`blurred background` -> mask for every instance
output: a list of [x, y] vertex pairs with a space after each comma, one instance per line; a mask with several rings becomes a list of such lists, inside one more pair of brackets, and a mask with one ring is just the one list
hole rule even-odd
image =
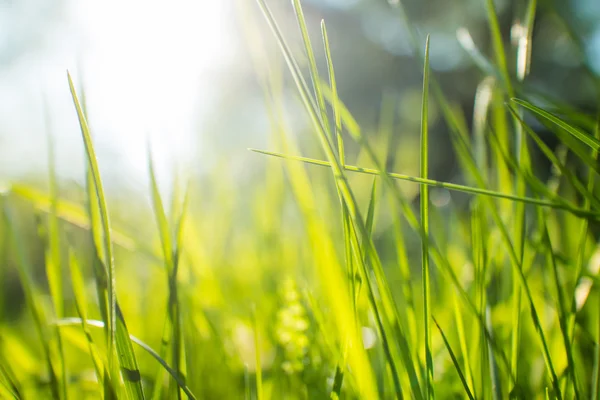
[[[265, 160], [244, 149], [265, 146], [268, 126], [263, 97], [249, 54], [253, 47], [246, 34], [249, 25], [262, 27], [271, 39], [256, 4], [250, 0], [194, 1], [145, 1], [3, 0], [0, 4], [0, 164], [2, 179], [20, 179], [45, 173], [49, 133], [54, 139], [61, 178], [82, 181], [83, 155], [77, 122], [66, 82], [66, 69], [74, 75], [77, 84], [84, 88], [89, 116], [105, 177], [109, 186], [143, 189], [147, 184], [146, 161], [149, 142], [164, 180], [173, 175], [171, 169], [188, 167], [197, 174], [217, 167], [217, 159], [227, 158], [236, 174], [246, 174]], [[398, 129], [408, 142], [417, 130], [421, 83], [421, 64], [414, 61], [408, 33], [398, 12], [383, 0], [304, 0], [304, 9], [318, 45], [320, 19], [328, 24], [341, 97], [367, 132], [377, 126], [383, 99], [387, 96], [399, 110]], [[593, 85], [587, 80], [586, 67], [600, 72], [600, 4], [594, 0], [544, 1], [540, 2], [533, 38], [532, 71], [527, 83], [561, 99], [593, 110], [596, 103]], [[447, 95], [463, 107], [466, 119], [470, 122], [476, 86], [482, 77], [457, 39], [457, 29], [466, 27], [476, 45], [485, 54], [491, 54], [484, 4], [477, 0], [440, 1], [405, 1], [410, 20], [417, 22], [422, 34], [431, 33], [431, 64]], [[502, 0], [496, 3], [506, 41], [510, 44], [527, 2]], [[270, 0], [285, 32], [299, 46], [296, 24], [289, 0]], [[440, 151], [434, 159], [441, 178], [450, 179], [453, 171], [450, 152]], [[304, 116], [292, 90], [287, 103], [295, 125], [304, 123]], [[432, 124], [440, 150], [445, 148], [446, 136], [433, 111]], [[267, 40], [268, 52], [280, 53], [272, 41]]]
[[[201, 342], [208, 359], [236, 353], [228, 366], [201, 365], [196, 373], [219, 368], [241, 371], [253, 362], [249, 299], [257, 303], [265, 320], [274, 319], [278, 309], [296, 308], [302, 284], [286, 278], [303, 275], [309, 282], [317, 255], [306, 254], [309, 245], [301, 214], [293, 205], [295, 200], [277, 160], [248, 151], [249, 147], [278, 151], [260, 77], [280, 76], [284, 86], [273, 102], [279, 104], [304, 156], [322, 158], [316, 138], [271, 34], [254, 0], [0, 0], [0, 188], [24, 182], [47, 193], [50, 148], [54, 149], [61, 198], [83, 204], [84, 148], [65, 73], [69, 69], [84, 100], [114, 223], [122, 236], [116, 249], [119, 295], [131, 330], [156, 347], [160, 341], [154, 309], [164, 309], [167, 291], [150, 196], [147, 153], [152, 152], [161, 189], [168, 198], [172, 187], [188, 179], [192, 182], [191, 221], [186, 228], [186, 268], [182, 269], [182, 293], [191, 309], [199, 310], [191, 340]], [[375, 148], [388, 156], [388, 169], [410, 175], [417, 175], [422, 79], [422, 66], [411, 45], [410, 36], [398, 10], [383, 0], [302, 0], [321, 71], [326, 73], [320, 35], [320, 20], [326, 20], [340, 95]], [[600, 2], [596, 0], [539, 0], [533, 37], [531, 72], [525, 83], [527, 90], [592, 113], [598, 109], [598, 92], [593, 74], [600, 74]], [[464, 47], [475, 46], [489, 58], [493, 56], [484, 0], [405, 0], [407, 17], [419, 27], [421, 46], [431, 34], [431, 68], [445, 93], [470, 127], [477, 88], [484, 76]], [[445, 181], [462, 182], [445, 124], [433, 99], [430, 105], [431, 177]], [[330, 224], [323, 229], [341, 242], [336, 196], [329, 171], [307, 166], [320, 212]], [[513, 75], [516, 49], [527, 0], [497, 0], [496, 5]], [[24, 303], [14, 268], [0, 269], [4, 290], [0, 314], [15, 324], [31, 324], [18, 305]], [[35, 229], [42, 213], [28, 202], [15, 202], [26, 229], [27, 246], [43, 281], [44, 245]], [[301, 63], [306, 62], [290, 0], [267, 0]], [[394, 258], [390, 218], [380, 218], [374, 237], [387, 268]], [[432, 203], [447, 219], [434, 230], [452, 226], [449, 202], [461, 197], [433, 188]], [[234, 390], [226, 379], [207, 382], [195, 392], [214, 399]], [[64, 223], [63, 239], [90, 250], [80, 225]], [[368, 201], [372, 177], [352, 177], [361, 205]], [[269, 332], [272, 340], [263, 342], [267, 367], [286, 352], [275, 352], [277, 332]], [[365, 156], [347, 140], [348, 163], [370, 167]], [[411, 262], [419, 257], [418, 238], [414, 233], [406, 239]], [[417, 198], [418, 185], [401, 185], [408, 199]], [[2, 233], [3, 253], [12, 268], [15, 262]], [[466, 263], [468, 252], [454, 249], [452, 257]], [[208, 339], [212, 328], [227, 338], [215, 345], [215, 335]], [[402, 280], [392, 267], [391, 287]], [[332, 356], [323, 370], [328, 374], [336, 364]], [[64, 315], [76, 315], [70, 302]], [[380, 214], [393, 213], [385, 204]]]

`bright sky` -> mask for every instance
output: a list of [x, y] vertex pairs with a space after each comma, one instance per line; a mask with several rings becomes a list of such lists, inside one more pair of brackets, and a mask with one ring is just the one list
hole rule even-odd
[[18, 173], [40, 167], [38, 161], [45, 158], [46, 140], [43, 123], [42, 94], [47, 99], [59, 153], [59, 165], [69, 176], [74, 167], [70, 161], [82, 162], [81, 142], [66, 79], [66, 69], [70, 70], [77, 82], [85, 84], [90, 120], [98, 150], [110, 162], [110, 154], [118, 154], [133, 169], [146, 173], [147, 140], [150, 135], [153, 150], [159, 162], [185, 157], [197, 142], [192, 137], [205, 110], [201, 105], [209, 103], [211, 90], [217, 89], [211, 84], [221, 68], [230, 63], [233, 55], [232, 14], [228, 1], [186, 0], [68, 0], [64, 23], [60, 21], [54, 30], [44, 35], [44, 43], [40, 51], [22, 58], [9, 69], [0, 70], [0, 117], [0, 137], [9, 142], [3, 144], [1, 168], [27, 158], [29, 162], [17, 168]]

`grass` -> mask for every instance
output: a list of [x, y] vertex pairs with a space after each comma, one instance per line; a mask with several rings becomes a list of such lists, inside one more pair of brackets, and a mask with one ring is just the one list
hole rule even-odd
[[[0, 306], [0, 398], [244, 398], [248, 399], [295, 398], [443, 398], [495, 399], [512, 398], [598, 398], [600, 359], [600, 308], [596, 259], [599, 253], [592, 229], [600, 217], [597, 187], [600, 121], [546, 97], [544, 106], [536, 105], [540, 95], [526, 91], [537, 2], [529, 1], [515, 55], [504, 44], [493, 1], [485, 2], [493, 49], [492, 60], [476, 48], [464, 27], [457, 34], [481, 74], [472, 127], [440, 86], [429, 66], [429, 36], [422, 37], [399, 0], [393, 5], [407, 24], [414, 51], [423, 67], [420, 140], [419, 153], [419, 177], [388, 170], [395, 120], [393, 99], [385, 99], [377, 134], [365, 132], [340, 98], [329, 33], [323, 20], [318, 42], [312, 39], [300, 1], [292, 1], [304, 55], [295, 53], [265, 0], [256, 0], [266, 22], [250, 21], [245, 25], [271, 125], [268, 150], [251, 149], [265, 166], [263, 180], [253, 181], [244, 195], [228, 180], [226, 164], [205, 182], [176, 183], [167, 205], [149, 152], [150, 208], [132, 206], [124, 212], [139, 213], [140, 225], [128, 225], [105, 192], [81, 89], [67, 76], [87, 156], [86, 187], [75, 190], [85, 203], [74, 202], [55, 176], [53, 145], [50, 139], [49, 193], [19, 182], [2, 195], [2, 277], [16, 279], [22, 290], [25, 311], [10, 319], [11, 299]], [[430, 163], [435, 160], [436, 142], [428, 124], [433, 103], [439, 108], [465, 183], [441, 182], [430, 177]], [[285, 63], [311, 127], [307, 131], [321, 157], [304, 157], [278, 100], [285, 89], [281, 62]], [[559, 146], [548, 146], [528, 121], [535, 119], [557, 137]], [[282, 54], [263, 69], [267, 42], [274, 39]], [[545, 158], [553, 170], [543, 171], [533, 158], [533, 153]], [[449, 198], [443, 206], [433, 200], [442, 193]], [[318, 68], [322, 53], [327, 76]], [[415, 196], [403, 185], [418, 185]], [[388, 143], [382, 155], [379, 135]]]

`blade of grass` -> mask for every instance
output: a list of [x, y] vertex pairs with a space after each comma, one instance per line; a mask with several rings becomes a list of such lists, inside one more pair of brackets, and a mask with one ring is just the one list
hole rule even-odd
[[593, 209], [600, 209], [600, 201], [594, 195], [579, 179], [576, 175], [561, 162], [555, 154], [543, 141], [536, 132], [529, 128], [522, 119], [512, 107], [509, 107], [510, 112], [513, 113], [514, 117], [521, 123], [526, 133], [534, 140], [538, 147], [555, 168], [557, 168], [564, 177], [566, 177], [569, 182], [585, 199], [585, 201], [589, 202], [594, 206]]
[[[107, 328], [108, 332], [108, 356], [109, 370], [114, 371], [119, 367], [123, 376], [128, 396], [133, 399], [143, 399], [144, 395], [141, 383], [141, 378], [134, 353], [132, 348], [124, 319], [117, 304], [116, 293], [115, 268], [112, 245], [109, 216], [102, 182], [96, 156], [87, 122], [81, 106], [70, 74], [66, 72], [72, 97], [77, 113], [84, 143], [89, 167], [93, 180], [96, 198], [98, 203], [103, 237], [102, 253], [105, 265], [107, 278], [108, 308]], [[116, 365], [114, 365], [115, 351], [117, 352]]]
[[[392, 179], [408, 181], [425, 185], [440, 187], [450, 190], [479, 195], [488, 196], [499, 199], [503, 199], [568, 211], [577, 216], [581, 217], [600, 218], [600, 214], [596, 212], [579, 208], [568, 203], [559, 203], [547, 200], [529, 197], [521, 197], [507, 193], [503, 193], [491, 190], [439, 181], [390, 172], [383, 172], [387, 176]], [[261, 154], [297, 161], [305, 163], [327, 167], [331, 167], [331, 163], [327, 161], [298, 156], [288, 155], [271, 151], [254, 149], [250, 148], [249, 150]], [[382, 175], [381, 171], [373, 169], [349, 165], [345, 165], [344, 169], [348, 171], [373, 175]]]
[[433, 317], [433, 321], [437, 327], [441, 335], [456, 370], [463, 385], [465, 392], [469, 399], [474, 400], [475, 398], [470, 390], [469, 385], [466, 378], [461, 369], [460, 364], [453, 351], [447, 338], [436, 319]]
[[510, 99], [515, 103], [529, 110], [538, 116], [546, 120], [551, 122], [562, 129], [563, 129], [593, 150], [597, 152], [600, 148], [600, 140], [567, 123], [563, 120], [556, 116], [524, 100], [514, 98]]
[[[430, 325], [432, 317], [431, 308], [430, 266], [429, 261], [429, 187], [421, 184], [420, 207], [421, 225], [427, 240], [422, 240], [421, 252], [422, 262], [422, 288], [424, 315], [425, 349], [426, 370], [425, 391], [425, 399], [435, 399], [433, 382], [434, 378], [433, 373], [433, 362], [431, 336], [431, 329]], [[428, 179], [428, 154], [429, 150], [428, 127], [428, 104], [429, 82], [429, 47], [430, 39], [428, 34], [426, 41], [423, 86], [421, 118], [420, 172], [421, 178]]]

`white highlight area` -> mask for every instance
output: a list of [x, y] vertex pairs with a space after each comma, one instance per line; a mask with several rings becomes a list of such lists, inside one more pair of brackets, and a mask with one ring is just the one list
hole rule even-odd
[[232, 54], [226, 1], [180, 0], [161, 1], [157, 0], [79, 0], [72, 3], [71, 20], [76, 22], [83, 34], [84, 40], [80, 49], [83, 59], [82, 69], [92, 123], [97, 131], [109, 133], [106, 138], [117, 146], [128, 148], [127, 154], [134, 167], [145, 165], [146, 139], [151, 134], [153, 151], [159, 159], [166, 156], [179, 158], [195, 146], [193, 135], [201, 114], [202, 95], [210, 95], [212, 78]]
[[[172, 160], [185, 160], [200, 145], [195, 137], [207, 113], [213, 111], [210, 106], [224, 74], [236, 55], [232, 0], [66, 0], [53, 8], [54, 16], [46, 19], [35, 13], [35, 7], [0, 10], [0, 16], [25, 20], [43, 19], [47, 24], [31, 24], [27, 27], [37, 39], [24, 48], [17, 39], [0, 48], [4, 55], [11, 55], [10, 48], [25, 49], [0, 67], [0, 166], [1, 178], [19, 179], [22, 175], [46, 173], [47, 131], [51, 131], [56, 143], [57, 167], [60, 174], [67, 179], [83, 179], [84, 156], [77, 119], [68, 89], [66, 70], [70, 71], [78, 88], [84, 86], [90, 124], [102, 169], [110, 170], [107, 177], [121, 176], [143, 182], [147, 181], [147, 146], [149, 138], [160, 175], [172, 176]], [[23, 0], [29, 4], [41, 4], [48, 0]], [[11, 31], [10, 35], [26, 33]]]

